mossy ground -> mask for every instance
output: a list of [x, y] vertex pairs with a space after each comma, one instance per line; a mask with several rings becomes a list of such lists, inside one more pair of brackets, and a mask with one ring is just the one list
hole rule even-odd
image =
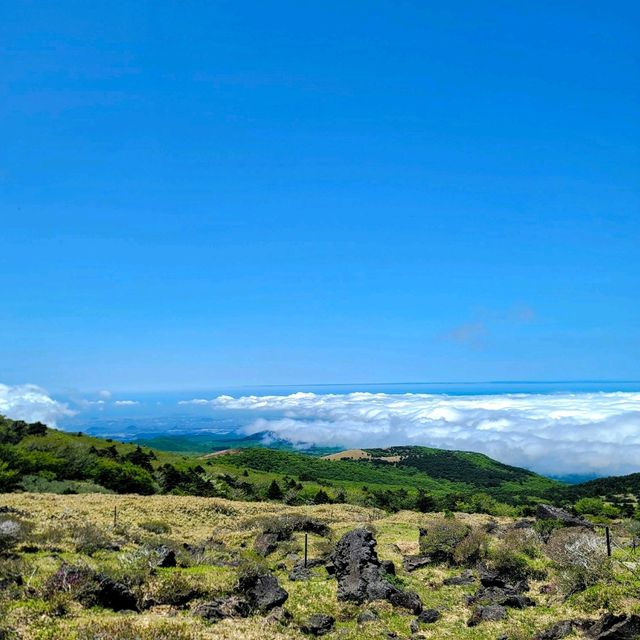
[[[237, 576], [237, 563], [257, 559], [252, 548], [261, 517], [301, 514], [324, 520], [331, 526], [333, 542], [346, 532], [358, 526], [371, 526], [376, 533], [379, 557], [395, 561], [398, 583], [418, 593], [427, 608], [439, 608], [443, 618], [433, 625], [424, 625], [419, 632], [427, 639], [459, 638], [473, 640], [492, 640], [503, 634], [515, 639], [529, 638], [556, 620], [578, 617], [595, 617], [610, 607], [622, 611], [640, 611], [636, 598], [638, 586], [632, 576], [619, 575], [615, 583], [566, 599], [560, 593], [540, 594], [541, 583], [533, 582], [531, 592], [538, 606], [522, 610], [510, 609], [506, 620], [470, 628], [465, 625], [471, 611], [463, 599], [475, 586], [442, 586], [442, 579], [461, 570], [437, 564], [407, 574], [402, 568], [402, 556], [418, 553], [418, 529], [435, 516], [406, 511], [390, 515], [382, 511], [350, 505], [290, 507], [278, 503], [238, 502], [212, 498], [172, 496], [63, 495], [43, 494], [3, 494], [0, 504], [17, 510], [34, 526], [29, 538], [18, 549], [20, 568], [25, 584], [3, 603], [5, 610], [4, 624], [16, 630], [23, 640], [124, 640], [291, 639], [305, 637], [298, 628], [313, 612], [330, 613], [338, 620], [334, 632], [324, 637], [348, 640], [384, 638], [390, 630], [407, 639], [410, 635], [409, 625], [415, 616], [381, 602], [360, 607], [336, 601], [336, 582], [320, 567], [309, 581], [289, 581], [287, 575], [294, 560], [292, 554], [301, 555], [304, 534], [297, 533], [265, 560], [290, 595], [285, 607], [294, 615], [289, 627], [256, 616], [245, 619], [229, 619], [210, 625], [190, 615], [192, 603], [232, 590]], [[76, 602], [43, 595], [42, 588], [63, 562], [83, 563], [113, 576], [133, 576], [141, 559], [136, 555], [141, 546], [167, 543], [178, 549], [186, 544], [197, 546], [207, 542], [207, 551], [197, 561], [178, 562], [187, 566], [158, 570], [138, 586], [140, 596], [162, 595], [193, 587], [199, 596], [183, 608], [163, 603], [141, 614], [120, 614], [95, 607], [87, 609]], [[101, 549], [90, 555], [78, 551], [78, 534], [90, 524], [118, 549]], [[328, 540], [309, 534], [309, 557], [326, 552]], [[374, 609], [379, 616], [379, 621], [358, 626], [356, 616], [366, 608]], [[488, 522], [490, 516], [459, 514], [455, 517], [477, 526]], [[149, 532], [148, 522], [165, 522], [169, 530], [160, 534]], [[511, 521], [507, 518], [497, 518], [503, 525]], [[546, 582], [554, 582], [552, 572]], [[114, 527], [114, 508], [118, 517]]]

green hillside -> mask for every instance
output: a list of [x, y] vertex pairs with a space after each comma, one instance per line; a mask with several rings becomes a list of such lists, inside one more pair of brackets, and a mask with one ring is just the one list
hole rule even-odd
[[[406, 509], [422, 511], [450, 510], [505, 515], [529, 514], [541, 500], [569, 506], [582, 499], [602, 498], [618, 506], [620, 513], [633, 513], [640, 490], [640, 474], [596, 480], [579, 485], [566, 485], [523, 469], [503, 464], [477, 453], [406, 446], [356, 451], [355, 459], [349, 459], [350, 451], [323, 457], [287, 450], [256, 447], [236, 448], [205, 456], [163, 451], [133, 444], [51, 429], [40, 423], [29, 424], [0, 417], [0, 492], [27, 491], [42, 493], [119, 493], [193, 495], [253, 501], [273, 500], [292, 505], [346, 503], [395, 511]], [[589, 501], [583, 508], [594, 508]]]

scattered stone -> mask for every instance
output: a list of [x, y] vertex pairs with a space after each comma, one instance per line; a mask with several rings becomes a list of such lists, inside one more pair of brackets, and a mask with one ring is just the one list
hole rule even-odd
[[574, 621], [570, 620], [563, 620], [565, 621], [560, 621], [552, 625], [540, 633], [534, 636], [534, 640], [560, 640], [572, 633], [574, 625]]
[[475, 577], [473, 571], [469, 570], [465, 570], [461, 575], [457, 576], [450, 577], [443, 580], [443, 585], [451, 586], [454, 585], [456, 586], [473, 584], [475, 581]]
[[324, 635], [332, 630], [335, 624], [335, 619], [333, 616], [326, 614], [312, 614], [309, 618], [307, 622], [301, 626], [301, 630], [305, 633], [316, 636]]
[[390, 560], [383, 560], [380, 564], [381, 568], [383, 572], [389, 575], [396, 575], [396, 573], [395, 564]]
[[387, 599], [393, 605], [397, 607], [404, 608], [415, 614], [419, 614], [422, 610], [423, 606], [419, 596], [414, 592], [401, 590], [396, 588], [396, 590], [391, 593]]
[[338, 589], [337, 596], [338, 600], [360, 603], [376, 600], [386, 600], [395, 606], [406, 608], [418, 614], [422, 608], [422, 604], [417, 594], [403, 591], [388, 581], [383, 571], [375, 549], [376, 542], [371, 532], [363, 528], [350, 531], [339, 540], [331, 559], [335, 569], [335, 574], [338, 581]]
[[616, 615], [608, 613], [588, 629], [588, 637], [598, 640], [637, 640], [640, 636], [640, 615], [632, 614], [626, 614]]
[[411, 621], [410, 626], [410, 630], [412, 634], [415, 634], [419, 632], [420, 628], [419, 623], [417, 619], [415, 619]]
[[403, 559], [403, 566], [404, 570], [408, 572], [412, 572], [427, 565], [431, 564], [431, 558], [428, 556], [414, 555], [412, 556], [405, 556]]
[[135, 597], [132, 591], [126, 585], [102, 576], [93, 594], [98, 605], [117, 611], [126, 610], [139, 611]]
[[518, 608], [520, 609], [531, 606], [535, 606], [535, 602], [527, 596], [523, 595], [519, 589], [509, 585], [503, 587], [490, 587], [482, 588], [474, 595], [468, 598], [469, 604], [493, 605], [500, 605], [504, 607]]
[[440, 619], [441, 615], [439, 611], [435, 609], [425, 609], [418, 615], [417, 620], [421, 623], [427, 624], [431, 624], [436, 622]]
[[471, 627], [476, 626], [482, 622], [497, 621], [504, 619], [507, 614], [506, 608], [500, 605], [490, 605], [488, 606], [480, 606], [475, 609], [467, 623], [467, 626]]
[[254, 550], [259, 554], [265, 557], [276, 551], [278, 544], [278, 535], [274, 533], [261, 533], [256, 538], [254, 542]]
[[537, 506], [536, 515], [539, 520], [555, 520], [560, 521], [566, 527], [576, 526], [593, 528], [593, 524], [583, 518], [576, 516], [561, 508], [550, 505], [542, 504]]
[[484, 567], [479, 567], [479, 578], [480, 582], [483, 587], [497, 587], [504, 588], [507, 584], [506, 578], [501, 575], [497, 572], [491, 571]]
[[289, 580], [294, 581], [302, 581], [307, 580], [311, 578], [311, 571], [308, 567], [304, 567], [304, 565], [296, 564], [291, 571], [288, 576]]
[[284, 604], [288, 597], [288, 593], [280, 585], [276, 577], [271, 572], [245, 574], [240, 577], [236, 591], [247, 599], [252, 609], [265, 612]]
[[527, 519], [521, 519], [514, 524], [513, 528], [516, 529], [528, 529], [533, 528], [535, 523], [533, 520]]
[[357, 616], [357, 620], [358, 624], [364, 624], [368, 622], [374, 622], [378, 620], [378, 617], [376, 613], [370, 610], [365, 610]]
[[275, 607], [269, 614], [269, 615], [265, 617], [265, 621], [274, 623], [278, 623], [284, 625], [288, 625], [291, 621], [293, 617], [291, 613], [287, 610], [282, 607]]
[[376, 541], [370, 531], [360, 528], [351, 531], [344, 535], [338, 542], [332, 557], [336, 577], [338, 581], [337, 600], [350, 601], [361, 603], [377, 599], [386, 599], [393, 590], [393, 586], [381, 577], [380, 563], [375, 550]]
[[156, 566], [162, 568], [172, 568], [177, 566], [176, 555], [174, 551], [166, 546], [162, 545], [155, 550], [157, 558]]
[[251, 612], [251, 607], [249, 603], [246, 599], [236, 595], [217, 598], [211, 601], [202, 603], [198, 605], [193, 609], [192, 613], [210, 622], [215, 622], [224, 618], [233, 617], [240, 617], [244, 618], [249, 616]]

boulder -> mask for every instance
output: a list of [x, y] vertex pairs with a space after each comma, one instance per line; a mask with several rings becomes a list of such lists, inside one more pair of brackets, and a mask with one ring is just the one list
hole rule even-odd
[[414, 555], [410, 556], [405, 556], [403, 559], [403, 568], [408, 572], [412, 572], [427, 565], [431, 564], [431, 559], [429, 556]]
[[422, 604], [417, 594], [403, 591], [388, 581], [375, 550], [376, 542], [371, 532], [363, 528], [350, 531], [339, 540], [331, 559], [335, 570], [335, 575], [338, 581], [338, 589], [337, 596], [339, 600], [361, 603], [376, 600], [386, 600], [395, 606], [406, 608], [418, 614], [422, 608]]
[[302, 564], [296, 564], [288, 575], [288, 579], [292, 581], [300, 581], [309, 580], [312, 575], [310, 568], [306, 567]]
[[156, 557], [157, 557], [156, 566], [162, 568], [171, 568], [176, 567], [176, 555], [174, 551], [166, 546], [163, 545], [155, 549]]
[[288, 625], [291, 621], [293, 617], [291, 613], [287, 610], [282, 607], [276, 607], [265, 617], [265, 621], [269, 622], [278, 623], [284, 625]]
[[389, 560], [383, 560], [380, 564], [381, 568], [383, 572], [389, 575], [396, 575], [395, 565], [394, 565], [393, 561]]
[[508, 585], [504, 587], [488, 587], [479, 589], [476, 594], [468, 598], [469, 604], [492, 605], [500, 605], [504, 607], [518, 608], [521, 609], [530, 606], [535, 606], [535, 602], [530, 598], [522, 594], [520, 590]]
[[475, 578], [473, 571], [467, 570], [458, 576], [454, 576], [447, 578], [443, 580], [443, 585], [448, 586], [456, 585], [454, 586], [474, 584]]
[[97, 605], [117, 611], [126, 610], [139, 611], [136, 599], [132, 591], [125, 585], [106, 577], [101, 577], [93, 593]]
[[246, 599], [236, 595], [217, 598], [211, 601], [202, 603], [196, 606], [192, 611], [193, 615], [200, 617], [210, 622], [215, 622], [224, 618], [233, 617], [248, 617], [251, 612], [251, 607]]
[[598, 640], [637, 640], [640, 636], [640, 615], [632, 614], [626, 614], [616, 615], [608, 613], [588, 629], [588, 637]]
[[375, 550], [376, 542], [371, 532], [363, 528], [350, 531], [339, 540], [332, 556], [332, 561], [338, 583], [337, 599], [362, 603], [377, 599], [386, 599], [396, 589], [387, 580], [383, 579], [379, 561]]
[[421, 599], [415, 592], [405, 591], [396, 588], [388, 597], [388, 601], [394, 606], [406, 609], [415, 614], [419, 614], [422, 610], [423, 605]]
[[574, 626], [574, 621], [570, 620], [563, 620], [565, 621], [560, 621], [552, 625], [543, 631], [535, 635], [533, 640], [561, 640], [572, 633]]
[[507, 612], [505, 607], [498, 605], [491, 605], [487, 606], [476, 607], [466, 625], [470, 627], [476, 626], [482, 622], [493, 621], [498, 621], [504, 619], [506, 616]]
[[426, 609], [419, 614], [417, 618], [418, 622], [425, 624], [431, 624], [436, 622], [440, 619], [441, 615], [439, 611], [435, 609]]
[[370, 622], [374, 622], [378, 620], [378, 615], [374, 611], [370, 610], [365, 610], [357, 616], [357, 620], [358, 624], [364, 624]]
[[587, 520], [573, 515], [564, 509], [550, 505], [544, 504], [538, 504], [536, 512], [536, 517], [541, 520], [556, 520], [560, 522], [565, 526], [569, 527], [574, 526], [593, 528], [593, 525]]
[[276, 577], [270, 572], [244, 574], [239, 579], [236, 592], [246, 598], [250, 605], [252, 610], [263, 612], [269, 611], [275, 607], [283, 605], [288, 597], [288, 593], [280, 585]]
[[306, 623], [301, 626], [301, 629], [304, 633], [316, 636], [324, 635], [332, 630], [335, 624], [335, 618], [329, 614], [314, 614], [310, 616]]

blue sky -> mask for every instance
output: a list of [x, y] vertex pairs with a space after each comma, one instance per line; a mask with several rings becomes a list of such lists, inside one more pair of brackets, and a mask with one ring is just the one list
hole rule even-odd
[[0, 204], [1, 230], [0, 383], [43, 385], [52, 390], [140, 390], [219, 387], [234, 385], [460, 380], [640, 379], [640, 162], [638, 3], [564, 2], [72, 2], [5, 2], [0, 15]]

